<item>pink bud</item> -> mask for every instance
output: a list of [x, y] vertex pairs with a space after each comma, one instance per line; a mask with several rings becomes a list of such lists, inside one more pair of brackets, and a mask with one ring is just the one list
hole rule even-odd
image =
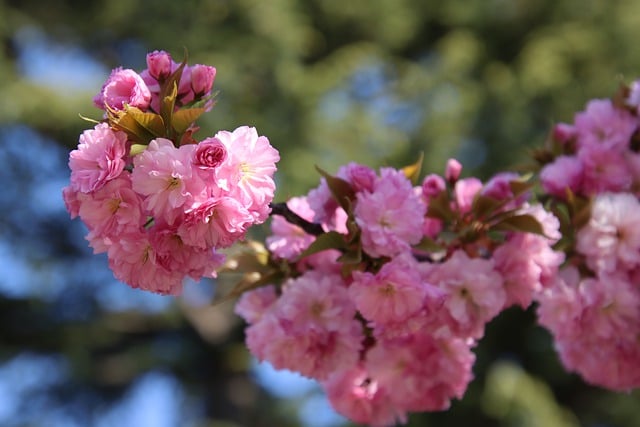
[[149, 74], [157, 80], [162, 80], [166, 78], [171, 74], [172, 70], [172, 66], [173, 62], [171, 56], [167, 52], [163, 51], [155, 51], [148, 54], [146, 58]]
[[191, 67], [191, 88], [196, 96], [201, 96], [207, 94], [211, 91], [216, 74], [216, 68], [214, 67], [198, 64]]
[[374, 170], [366, 166], [354, 163], [349, 165], [347, 172], [349, 180], [356, 191], [368, 191], [372, 193], [376, 179], [376, 174]]
[[422, 193], [425, 198], [428, 199], [435, 197], [445, 190], [446, 186], [444, 179], [440, 176], [436, 174], [430, 174], [424, 178], [422, 185]]
[[455, 159], [448, 159], [445, 171], [445, 176], [446, 180], [452, 183], [458, 180], [460, 176], [462, 169], [462, 165]]
[[193, 164], [201, 168], [217, 168], [227, 157], [227, 151], [225, 146], [218, 138], [213, 137], [205, 139], [199, 143], [195, 152]]
[[577, 131], [575, 126], [570, 124], [563, 123], [559, 123], [554, 126], [553, 131], [553, 139], [557, 142], [564, 144], [569, 142], [577, 136]]

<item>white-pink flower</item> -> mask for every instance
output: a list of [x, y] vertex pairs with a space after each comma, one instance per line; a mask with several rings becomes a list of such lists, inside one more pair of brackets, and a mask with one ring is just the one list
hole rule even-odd
[[108, 181], [120, 175], [125, 166], [125, 157], [127, 153], [127, 137], [124, 132], [114, 131], [105, 123], [100, 123], [92, 129], [86, 130], [80, 135], [78, 148], [69, 154], [69, 167], [71, 171], [70, 183], [72, 188], [83, 193], [87, 193], [97, 190]]
[[593, 204], [590, 219], [587, 225], [578, 231], [576, 249], [585, 256], [587, 265], [596, 272], [610, 272], [637, 268], [640, 264], [640, 203], [634, 195], [627, 193], [605, 193], [597, 196]]
[[390, 398], [396, 407], [409, 411], [438, 411], [448, 409], [453, 398], [462, 398], [473, 375], [471, 370], [476, 357], [471, 351], [469, 342], [458, 338], [436, 338], [429, 334], [416, 334], [390, 340], [378, 340], [375, 346], [367, 352], [365, 366], [371, 377], [382, 387], [390, 391]]
[[134, 168], [132, 173], [133, 189], [144, 197], [144, 207], [156, 217], [160, 218], [172, 225], [180, 218], [184, 210], [204, 196], [206, 187], [192, 166], [192, 159], [195, 145], [186, 145], [176, 149], [170, 139], [158, 138], [151, 141], [147, 149], [134, 158]]
[[416, 193], [411, 183], [401, 171], [390, 168], [381, 168], [380, 176], [376, 181], [372, 192], [357, 192], [357, 200], [354, 211], [356, 221], [361, 230], [361, 238], [363, 250], [368, 254], [375, 257], [386, 256], [394, 256], [409, 249], [410, 245], [417, 244], [422, 238], [421, 232], [426, 209], [426, 205]]
[[266, 219], [270, 211], [269, 204], [273, 199], [275, 188], [273, 177], [279, 157], [278, 151], [270, 145], [269, 140], [264, 136], [259, 136], [255, 128], [243, 126], [232, 131], [220, 131], [214, 136], [225, 145], [228, 154], [226, 159], [216, 170], [216, 177], [218, 185], [230, 195], [240, 201], [254, 216], [257, 222], [261, 222]]
[[[282, 217], [278, 215], [272, 217], [271, 228], [272, 234], [266, 238], [266, 245], [270, 252], [276, 257], [292, 261], [297, 257], [315, 240], [315, 236], [309, 235], [301, 227], [292, 224]], [[288, 208], [302, 218], [308, 221], [312, 221], [314, 213], [309, 206], [306, 197], [294, 197], [286, 202]]]
[[353, 421], [375, 427], [390, 427], [407, 421], [406, 411], [399, 405], [394, 404], [389, 395], [393, 392], [380, 386], [376, 380], [371, 378], [363, 367], [359, 365], [349, 369], [333, 373], [322, 385], [333, 408], [339, 413]]
[[485, 324], [498, 314], [502, 309], [506, 301], [506, 296], [501, 275], [495, 270], [493, 261], [480, 258], [470, 258], [463, 250], [457, 250], [445, 262], [438, 264], [421, 264], [425, 280], [443, 290], [446, 294], [441, 312], [443, 323], [448, 326], [453, 334], [460, 337], [480, 339], [483, 335]]

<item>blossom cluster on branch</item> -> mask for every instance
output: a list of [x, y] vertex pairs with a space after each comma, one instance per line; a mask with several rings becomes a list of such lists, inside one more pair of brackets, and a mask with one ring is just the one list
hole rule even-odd
[[[213, 66], [176, 64], [165, 51], [148, 54], [147, 69], [140, 73], [120, 68], [114, 70], [93, 102], [105, 111], [103, 119], [81, 135], [78, 148], [70, 153], [71, 183], [62, 191], [71, 217], [79, 216], [89, 229], [87, 239], [96, 252], [107, 252], [114, 275], [131, 286], [159, 293], [180, 294], [184, 277], [214, 277], [221, 271], [241, 272], [243, 277], [225, 297], [239, 297], [234, 311], [247, 322], [246, 345], [255, 358], [318, 380], [336, 411], [357, 422], [379, 427], [405, 422], [410, 412], [447, 410], [453, 399], [461, 399], [473, 378], [474, 348], [483, 337], [486, 324], [507, 308], [536, 306], [540, 324], [550, 330], [563, 365], [593, 384], [622, 392], [640, 387], [640, 82], [624, 85], [612, 99], [591, 100], [572, 122], [556, 124], [545, 145], [533, 154], [537, 165], [525, 173], [501, 172], [486, 180], [463, 176], [461, 163], [451, 158], [440, 174], [421, 175], [421, 159], [403, 168], [384, 167], [377, 170], [353, 161], [331, 174], [319, 168], [320, 184], [305, 195], [273, 204], [275, 164], [280, 156], [266, 138], [247, 126], [197, 141], [195, 119], [212, 108]], [[247, 229], [270, 218], [270, 232], [264, 243], [245, 240]]]
[[264, 222], [268, 217], [275, 188], [273, 177], [279, 156], [266, 137], [259, 136], [255, 128], [243, 126], [231, 131], [221, 131], [200, 141], [194, 140], [195, 120], [213, 106], [212, 90], [216, 69], [210, 66], [177, 64], [167, 52], [156, 51], [147, 55], [148, 68], [140, 73], [130, 69], [115, 68], [94, 100], [95, 105], [105, 111], [103, 120], [81, 134], [78, 146], [69, 156], [70, 184], [62, 192], [71, 217], [79, 216], [89, 230], [87, 238], [95, 253], [106, 252], [115, 277], [133, 287], [163, 294], [180, 294], [185, 277], [215, 277], [224, 260], [220, 250], [243, 238], [250, 226]]

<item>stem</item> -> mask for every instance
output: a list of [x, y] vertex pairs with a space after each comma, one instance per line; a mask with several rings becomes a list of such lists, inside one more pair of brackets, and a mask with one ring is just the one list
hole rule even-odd
[[301, 228], [307, 233], [316, 236], [326, 233], [320, 224], [310, 222], [304, 219], [288, 208], [287, 203], [270, 203], [271, 210], [271, 215], [281, 215], [288, 222]]

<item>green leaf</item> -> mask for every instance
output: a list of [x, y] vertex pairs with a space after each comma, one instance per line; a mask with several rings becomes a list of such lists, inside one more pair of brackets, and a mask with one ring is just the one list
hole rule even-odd
[[504, 202], [495, 198], [482, 195], [478, 194], [474, 199], [472, 205], [471, 210], [476, 218], [481, 219], [488, 217], [497, 209], [504, 204]]
[[132, 144], [132, 145], [130, 149], [130, 156], [135, 156], [145, 151], [147, 147], [147, 145], [143, 144]]
[[326, 250], [330, 249], [345, 250], [346, 248], [345, 236], [337, 231], [331, 231], [326, 233], [319, 235], [309, 247], [299, 255], [298, 259], [301, 259], [310, 255]]
[[149, 112], [144, 112], [135, 107], [125, 106], [125, 113], [138, 123], [141, 126], [156, 137], [161, 137], [166, 136], [164, 132], [165, 130], [165, 126], [162, 117], [157, 114]]
[[424, 152], [421, 152], [417, 161], [413, 164], [403, 167], [402, 171], [409, 180], [415, 185], [416, 185], [420, 177], [424, 156]]
[[147, 144], [157, 136], [149, 130], [145, 128], [142, 124], [137, 121], [134, 114], [131, 114], [125, 110], [119, 110], [107, 109], [107, 116], [112, 127], [117, 130], [125, 132], [131, 141], [143, 144]]
[[284, 279], [282, 273], [275, 270], [267, 274], [261, 274], [256, 272], [245, 274], [232, 288], [228, 293], [212, 302], [213, 306], [219, 305], [232, 299], [238, 298], [240, 296], [245, 292], [264, 286], [278, 283]]
[[349, 183], [342, 179], [329, 174], [317, 166], [316, 167], [317, 171], [324, 177], [332, 194], [341, 207], [348, 213], [350, 212], [350, 208], [356, 199], [355, 192]]
[[543, 227], [540, 223], [534, 216], [527, 214], [520, 214], [506, 217], [491, 227], [491, 230], [509, 231], [526, 232], [545, 236]]
[[441, 252], [444, 248], [434, 240], [432, 238], [425, 236], [419, 243], [413, 246], [415, 249], [426, 252]]
[[179, 134], [183, 134], [206, 110], [203, 108], [182, 108], [175, 112], [172, 117], [172, 126], [175, 131]]

